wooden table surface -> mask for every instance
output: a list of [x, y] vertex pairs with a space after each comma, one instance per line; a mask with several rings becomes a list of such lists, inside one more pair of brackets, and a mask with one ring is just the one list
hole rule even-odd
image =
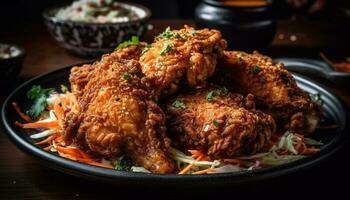
[[[350, 175], [349, 171], [350, 167], [348, 160], [349, 144], [326, 162], [305, 171], [249, 185], [238, 186], [225, 188], [219, 193], [213, 188], [180, 191], [175, 188], [167, 188], [163, 189], [153, 188], [150, 182], [150, 188], [138, 188], [136, 183], [134, 188], [126, 188], [99, 182], [90, 181], [62, 173], [43, 166], [37, 161], [16, 148], [5, 135], [3, 128], [0, 125], [0, 200], [16, 199], [121, 199], [125, 195], [142, 198], [149, 196], [165, 199], [194, 198], [214, 198], [220, 195], [228, 195], [232, 197], [257, 195], [261, 197], [268, 196], [284, 195], [300, 197], [302, 192], [304, 197], [308, 196], [312, 197], [327, 194], [335, 193], [339, 195], [347, 193], [346, 186], [340, 180], [345, 180]], [[273, 57], [281, 56], [288, 57], [300, 57], [317, 58], [320, 51], [326, 52], [333, 56], [346, 55], [342, 49], [346, 44], [337, 37], [337, 33], [328, 26], [319, 22], [309, 22], [305, 20], [296, 20], [294, 21], [279, 21], [276, 37], [266, 53]], [[15, 43], [24, 47], [27, 53], [20, 79], [13, 85], [1, 87], [0, 106], [10, 90], [24, 80], [49, 70], [81, 62], [88, 59], [76, 57], [69, 54], [57, 45], [42, 25], [35, 26], [26, 28], [25, 32], [21, 31], [13, 32], [0, 32], [0, 41]], [[168, 26], [178, 28], [185, 24], [193, 24], [192, 20], [152, 20], [153, 29], [148, 31], [144, 37], [145, 41], [150, 41], [153, 36]], [[314, 77], [328, 86], [350, 106], [350, 96], [346, 89], [342, 89], [328, 81], [320, 78]], [[294, 41], [289, 39], [295, 36], [298, 40]]]

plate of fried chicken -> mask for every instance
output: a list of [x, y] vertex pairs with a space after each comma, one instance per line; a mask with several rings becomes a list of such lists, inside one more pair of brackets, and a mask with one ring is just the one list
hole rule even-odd
[[262, 179], [292, 172], [318, 163], [333, 153], [342, 145], [348, 126], [348, 117], [346, 109], [341, 101], [325, 87], [300, 75], [290, 73], [282, 63], [274, 63], [271, 58], [256, 52], [250, 53], [226, 50], [226, 42], [219, 31], [208, 29], [196, 30], [188, 25], [178, 30], [166, 29], [149, 44], [140, 41], [135, 37], [119, 45], [114, 52], [102, 56], [101, 60], [67, 67], [41, 75], [21, 85], [7, 98], [2, 110], [2, 120], [9, 137], [20, 148], [53, 168], [75, 175], [118, 183], [135, 183], [140, 181], [146, 185], [150, 182], [160, 184], [228, 184]]

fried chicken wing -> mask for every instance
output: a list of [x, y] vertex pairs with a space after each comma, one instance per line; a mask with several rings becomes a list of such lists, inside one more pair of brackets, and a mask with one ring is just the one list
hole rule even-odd
[[292, 75], [284, 68], [283, 64], [273, 64], [271, 58], [261, 55], [256, 52], [249, 54], [243, 52], [233, 51], [226, 51], [223, 56], [218, 62], [218, 66], [214, 78], [216, 83], [224, 85], [230, 89], [245, 94], [251, 93], [255, 96], [257, 107], [264, 112], [273, 116], [281, 131], [290, 130], [305, 134], [312, 133], [318, 125], [320, 118], [319, 106], [311, 100], [309, 95], [298, 87]]
[[177, 90], [180, 85], [187, 85], [191, 87], [205, 83], [206, 79], [214, 73], [217, 58], [221, 56], [223, 51], [226, 47], [226, 41], [221, 38], [221, 34], [219, 31], [206, 29], [196, 30], [190, 27], [186, 26], [183, 29], [171, 31], [168, 27], [163, 33], [156, 37], [156, 41], [150, 45], [140, 59], [140, 63], [142, 68], [142, 72], [151, 80], [158, 94], [172, 94]]
[[[199, 91], [194, 94], [188, 94], [180, 95], [174, 99], [168, 102], [166, 108], [168, 129], [176, 141], [186, 149], [199, 149], [214, 157], [221, 158], [227, 158], [239, 155], [248, 155], [267, 150], [270, 145], [270, 138], [275, 130], [275, 124], [273, 118], [269, 115], [263, 113], [254, 109], [253, 95], [248, 95], [244, 98], [241, 94], [226, 92], [215, 89], [203, 90]], [[208, 98], [211, 94], [213, 98]]]
[[96, 68], [100, 65], [105, 63], [106, 62], [112, 61], [118, 59], [124, 59], [139, 60], [141, 53], [147, 44], [143, 42], [139, 43], [141, 44], [136, 45], [132, 45], [126, 48], [119, 49], [115, 51], [110, 54], [103, 56], [102, 61], [98, 61], [93, 63], [94, 64], [86, 64], [82, 66], [76, 66], [71, 69], [71, 74], [70, 72], [69, 80], [71, 84], [71, 89], [78, 99], [80, 98], [84, 91], [84, 87], [88, 82], [90, 78], [90, 73]]
[[128, 157], [136, 164], [140, 165], [153, 172], [158, 173], [168, 173], [174, 171], [174, 162], [167, 157], [167, 149], [170, 145], [170, 141], [165, 134], [165, 117], [163, 111], [149, 97], [148, 91], [145, 87], [144, 80], [137, 61], [131, 59], [126, 60], [112, 54], [104, 56], [101, 61], [96, 64], [88, 76], [87, 82], [84, 87], [78, 89], [83, 91], [79, 100], [79, 110], [68, 113], [64, 123], [65, 130], [64, 134], [64, 138], [67, 144], [73, 143], [86, 150], [104, 157], [117, 157], [124, 154]]

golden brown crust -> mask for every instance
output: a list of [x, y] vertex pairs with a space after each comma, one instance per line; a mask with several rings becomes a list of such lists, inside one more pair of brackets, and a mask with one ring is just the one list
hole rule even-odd
[[69, 80], [71, 84], [71, 89], [75, 96], [79, 99], [82, 94], [83, 94], [85, 85], [86, 85], [93, 74], [89, 74], [94, 71], [94, 69], [100, 67], [98, 66], [102, 64], [105, 62], [109, 62], [118, 59], [124, 59], [139, 60], [142, 51], [145, 47], [147, 43], [141, 42], [140, 44], [127, 47], [128, 48], [119, 49], [109, 54], [104, 54], [101, 61], [97, 61], [92, 64], [86, 64], [82, 66], [76, 66], [71, 69]]
[[219, 59], [219, 63], [214, 78], [215, 82], [222, 84], [235, 91], [245, 94], [251, 93], [255, 96], [257, 107], [267, 113], [272, 115], [278, 124], [281, 130], [290, 130], [302, 133], [312, 133], [316, 127], [315, 123], [309, 123], [309, 120], [319, 121], [319, 108], [311, 99], [309, 95], [298, 87], [294, 79], [281, 63], [277, 64], [272, 63], [271, 58], [262, 55], [256, 52], [249, 54], [243, 52], [233, 51], [225, 51], [222, 59]]
[[88, 80], [79, 99], [79, 110], [75, 112], [70, 112], [65, 121], [65, 132], [64, 137], [67, 144], [73, 143], [93, 153], [106, 157], [115, 157], [120, 156], [124, 153], [136, 164], [141, 165], [152, 172], [161, 173], [168, 173], [174, 171], [174, 163], [167, 156], [167, 150], [170, 143], [169, 139], [165, 136], [164, 114], [157, 104], [151, 100], [143, 82], [138, 62], [132, 59], [128, 60], [112, 57], [104, 56], [89, 76]]
[[[180, 95], [173, 100], [168, 102], [166, 110], [168, 117], [168, 127], [176, 140], [187, 149], [199, 149], [204, 151], [209, 155], [219, 158], [227, 158], [239, 155], [248, 155], [267, 150], [269, 148], [271, 135], [275, 130], [275, 124], [272, 117], [254, 109], [254, 102], [252, 102], [252, 95], [248, 95], [245, 99], [241, 94], [231, 93], [214, 97], [212, 101], [206, 100], [206, 95], [211, 90], [202, 90], [193, 94]], [[185, 104], [186, 108], [180, 108], [173, 105], [174, 100], [180, 101]]]
[[162, 93], [167, 95], [172, 94], [176, 91], [180, 85], [187, 85], [191, 87], [203, 84], [209, 76], [213, 74], [216, 64], [216, 59], [222, 55], [222, 51], [226, 48], [226, 41], [221, 38], [221, 33], [216, 30], [203, 29], [201, 30], [195, 30], [191, 27], [185, 26], [185, 28], [178, 30], [173, 30], [172, 33], [178, 37], [162, 38], [154, 42], [149, 50], [141, 56], [140, 61], [143, 74], [152, 81], [156, 91], [160, 94]]
[[[313, 132], [320, 118], [318, 106], [312, 102], [308, 94], [299, 88], [291, 74], [280, 64], [273, 64], [271, 58], [256, 53], [248, 54], [243, 52], [225, 51], [226, 41], [222, 39], [220, 31], [207, 29], [197, 30], [187, 26], [182, 29], [170, 31], [167, 36], [156, 40], [150, 47], [143, 43], [124, 48], [103, 56], [101, 60], [92, 64], [72, 68], [70, 76], [71, 88], [78, 102], [77, 108], [68, 113], [64, 120], [64, 139], [68, 145], [72, 143], [92, 153], [105, 157], [117, 157], [125, 154], [136, 164], [141, 165], [152, 172], [161, 173], [173, 172], [175, 167], [173, 161], [168, 157], [167, 153], [171, 140], [166, 136], [165, 115], [156, 102], [162, 95], [166, 97], [178, 91], [180, 87], [187, 91], [206, 87], [207, 79], [212, 76], [213, 82], [227, 87], [231, 92], [216, 96], [210, 102], [205, 98], [208, 91], [215, 89], [212, 87], [182, 94], [172, 100], [166, 99], [167, 123], [173, 138], [187, 149], [199, 149], [216, 158], [228, 158], [233, 156], [248, 155], [268, 150], [270, 146], [270, 139], [276, 128], [275, 120], [279, 126], [279, 131], [289, 130], [305, 133]], [[185, 104], [185, 108], [175, 107], [173, 103], [175, 99]], [[255, 110], [255, 104], [261, 111]], [[242, 93], [245, 97], [232, 91]]]

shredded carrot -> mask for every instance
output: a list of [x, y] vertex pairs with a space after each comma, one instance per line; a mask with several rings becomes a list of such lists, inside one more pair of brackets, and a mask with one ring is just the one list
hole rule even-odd
[[81, 157], [84, 158], [92, 158], [90, 156], [83, 151], [79, 149]]
[[[71, 147], [63, 147], [59, 145], [55, 145], [55, 142], [59, 143], [63, 143], [63, 137], [58, 133], [50, 136], [43, 140], [36, 143], [38, 145], [49, 144], [49, 146], [42, 148], [48, 152], [51, 148], [55, 147], [59, 155], [65, 158], [96, 166], [113, 169], [113, 165], [98, 162], [92, 158], [87, 154], [83, 151], [77, 148]], [[56, 116], [58, 120], [46, 122], [40, 121], [29, 123], [21, 123], [16, 120], [15, 125], [19, 126], [26, 129], [29, 128], [60, 128], [59, 121], [64, 118], [64, 110], [68, 108], [73, 108], [76, 103], [76, 97], [71, 93], [66, 93], [66, 95], [58, 100], [52, 105], [48, 105], [48, 110], [54, 110]], [[30, 117], [24, 114], [20, 109], [17, 103], [13, 102], [12, 104], [14, 108], [21, 118], [26, 121], [30, 121]]]
[[48, 111], [49, 110], [53, 110], [53, 106], [50, 104], [48, 105], [47, 106]]
[[[192, 163], [191, 163], [188, 165], [182, 170], [177, 174], [185, 174], [186, 173], [193, 167], [194, 163], [193, 161]], [[195, 160], [198, 161], [202, 159], [202, 155], [200, 156]]]
[[209, 168], [202, 170], [192, 173], [193, 174], [198, 174], [196, 175], [201, 174], [205, 174], [214, 170], [214, 169], [210, 167], [211, 168]]
[[92, 165], [106, 168], [113, 169], [113, 166], [111, 165], [98, 162], [94, 161], [83, 161], [79, 159], [78, 160], [78, 161], [88, 164]]
[[91, 158], [91, 157], [81, 150], [77, 148], [65, 147], [57, 146], [56, 149], [62, 157], [68, 158], [69, 159], [78, 161], [83, 163], [90, 164], [96, 166], [102, 167], [109, 168], [113, 169], [113, 166], [111, 165], [98, 162], [97, 162]]
[[77, 148], [64, 147], [58, 146], [56, 148], [59, 152], [71, 155], [77, 158], [90, 159], [92, 158], [87, 154], [81, 150]]
[[64, 111], [62, 107], [60, 106], [60, 102], [58, 101], [57, 100], [54, 104], [53, 109], [58, 120], [59, 120], [63, 119], [64, 115]]
[[34, 143], [38, 145], [48, 143], [55, 139], [57, 136], [58, 138], [58, 134], [53, 134], [55, 135], [52, 135], [41, 141], [36, 143]]
[[30, 117], [23, 113], [16, 102], [12, 102], [12, 105], [21, 118], [27, 121], [31, 120], [30, 119]]
[[44, 148], [43, 149], [47, 151], [51, 149], [52, 147], [52, 145], [50, 145]]
[[199, 150], [188, 150], [188, 152], [189, 152], [193, 155], [199, 155], [197, 156], [202, 155], [202, 152]]
[[68, 154], [65, 154], [58, 151], [58, 154], [62, 157], [72, 160], [76, 161], [78, 160], [74, 157]]
[[307, 155], [308, 155], [316, 153], [320, 151], [320, 149], [316, 148], [314, 148], [310, 147], [312, 148], [307, 148], [300, 154]]
[[54, 139], [55, 141], [55, 142], [59, 143], [63, 142], [63, 138], [60, 134], [58, 137]]
[[76, 148], [68, 148], [57, 146], [56, 147], [56, 148], [58, 152], [70, 155], [76, 158], [82, 157], [81, 156], [79, 152]]
[[37, 121], [39, 122], [27, 123], [23, 124], [16, 121], [15, 124], [15, 125], [19, 126], [23, 128], [59, 128], [59, 125], [57, 120], [54, 121], [44, 122]]
[[199, 150], [188, 150], [192, 155], [193, 158], [199, 158], [197, 157], [202, 156], [202, 159], [200, 160], [204, 160], [208, 161], [211, 160], [210, 156], [209, 156], [205, 154]]

